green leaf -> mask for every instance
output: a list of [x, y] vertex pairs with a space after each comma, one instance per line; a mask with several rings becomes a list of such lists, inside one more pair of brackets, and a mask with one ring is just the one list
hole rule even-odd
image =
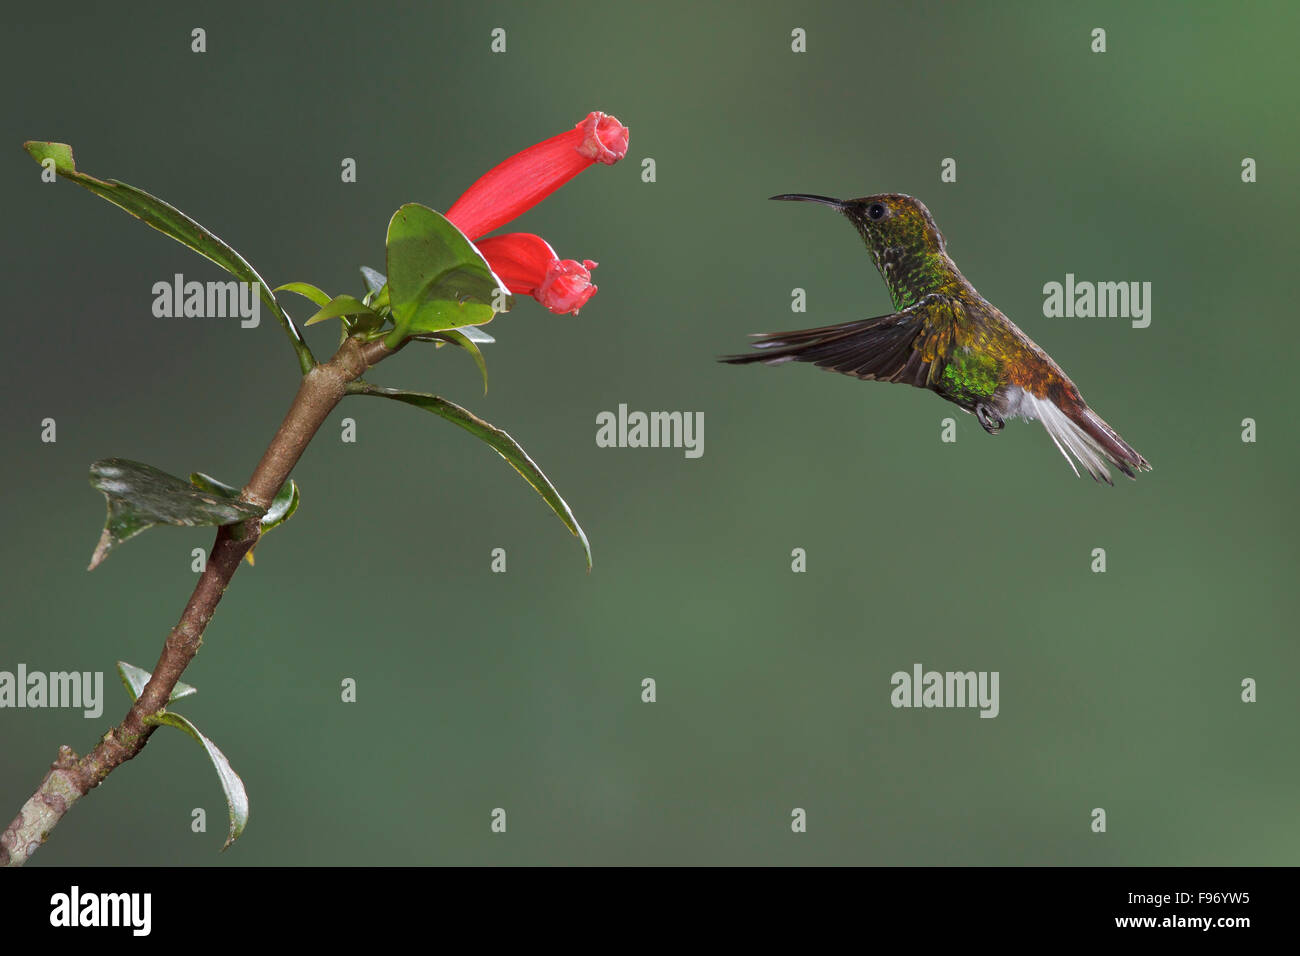
[[96, 568], [115, 546], [154, 525], [161, 524], [190, 527], [227, 525], [262, 516], [263, 510], [254, 505], [195, 487], [152, 466], [124, 459], [113, 458], [97, 461], [90, 467], [90, 483], [106, 496], [108, 507], [106, 524], [88, 569]]
[[[249, 808], [247, 793], [241, 779], [233, 770], [224, 754], [186, 718], [170, 711], [145, 716], [144, 723], [155, 726], [168, 725], [184, 731], [204, 747], [217, 773], [227, 802], [230, 820], [228, 837], [223, 850], [230, 846], [243, 831], [247, 823]], [[134, 704], [151, 677], [150, 673], [123, 661], [117, 661], [118, 674]], [[197, 688], [178, 681], [169, 698], [168, 703], [197, 693]]]
[[268, 510], [260, 522], [262, 535], [288, 521], [296, 511], [300, 502], [299, 488], [293, 480], [289, 479], [273, 499]]
[[502, 456], [543, 498], [560, 519], [579, 540], [585, 552], [588, 572], [592, 567], [591, 551], [587, 538], [567, 504], [542, 471], [512, 437], [504, 431], [479, 418], [463, 408], [437, 396], [382, 387], [355, 381], [349, 388], [350, 393], [378, 396], [396, 400], [434, 413], [458, 425], [488, 444]]
[[319, 306], [325, 306], [330, 300], [330, 296], [319, 288], [304, 282], [291, 282], [277, 287], [273, 292], [287, 291], [295, 293], [309, 299]]
[[225, 269], [242, 281], [259, 284], [261, 300], [269, 307], [289, 338], [298, 358], [301, 371], [305, 374], [315, 366], [315, 360], [293, 321], [278, 303], [266, 283], [246, 259], [214, 234], [184, 213], [160, 199], [120, 181], [98, 179], [76, 170], [72, 149], [68, 144], [34, 141], [24, 143], [25, 150], [39, 163], [51, 158], [58, 174], [84, 187]]
[[432, 342], [439, 348], [446, 344], [451, 343], [450, 333], [458, 333], [465, 338], [476, 344], [488, 344], [495, 343], [495, 338], [483, 332], [476, 326], [465, 326], [440, 332], [418, 333], [411, 335], [410, 339], [418, 341]]
[[387, 238], [388, 283], [395, 327], [384, 341], [393, 349], [408, 335], [486, 323], [494, 317], [493, 300], [504, 306], [501, 311], [508, 311], [513, 302], [506, 288], [474, 245], [447, 218], [425, 206], [413, 203], [401, 206], [390, 220]]
[[[289, 479], [276, 494], [266, 512], [260, 519], [260, 532], [263, 537], [271, 530], [286, 522], [296, 511], [300, 502], [299, 489], [293, 479]], [[196, 472], [191, 474], [190, 481], [194, 487], [232, 499], [238, 499], [241, 491], [205, 474]], [[253, 549], [249, 550], [246, 557], [250, 565], [254, 564]]]
[[[123, 661], [117, 661], [116, 665], [119, 676], [133, 703], [135, 702], [152, 676], [149, 672]], [[168, 703], [197, 693], [197, 689], [191, 685], [178, 681], [170, 695]]]
[[489, 334], [474, 326], [463, 326], [450, 331], [455, 331], [460, 333], [473, 342], [477, 344], [488, 344], [495, 343], [495, 338]]
[[171, 726], [186, 733], [203, 746], [216, 771], [227, 803], [229, 815], [229, 833], [221, 850], [227, 849], [241, 835], [247, 824], [249, 813], [249, 803], [246, 789], [241, 778], [232, 768], [228, 760], [219, 748], [187, 719], [176, 713], [168, 711], [145, 716], [144, 723], [156, 726]]
[[369, 335], [378, 331], [384, 324], [384, 317], [371, 306], [372, 293], [367, 294], [367, 301], [361, 302], [350, 296], [342, 295], [331, 299], [328, 294], [308, 283], [296, 282], [278, 287], [275, 291], [291, 291], [309, 298], [322, 308], [304, 324], [308, 326], [332, 318], [341, 318], [343, 337], [356, 333]]
[[[287, 521], [297, 509], [300, 497], [298, 485], [290, 478], [281, 488], [273, 499], [267, 511], [261, 516], [260, 525], [262, 534]], [[201, 490], [218, 494], [230, 499], [238, 500], [241, 493], [240, 489], [231, 486], [203, 473], [191, 473], [190, 481], [193, 486]]]
[[330, 319], [357, 316], [379, 317], [375, 311], [352, 296], [344, 294], [335, 297], [326, 304], [314, 315], [305, 322], [306, 327]]
[[382, 289], [387, 283], [387, 277], [372, 268], [365, 266], [361, 266], [360, 269], [368, 291], [373, 294], [378, 295]]
[[363, 266], [359, 267], [368, 290], [365, 302], [372, 308], [382, 313], [391, 309], [390, 297], [386, 276], [369, 267]]
[[[369, 267], [362, 266], [361, 271], [369, 293], [373, 297], [370, 302], [371, 308], [380, 309], [389, 305], [387, 289], [387, 277], [373, 269]], [[463, 326], [448, 331], [457, 331], [472, 342], [478, 344], [488, 344], [495, 343], [495, 338], [476, 326]], [[416, 335], [412, 338], [424, 338], [424, 335]]]
[[240, 495], [240, 490], [203, 473], [195, 472], [190, 475], [190, 484], [203, 491], [217, 493], [224, 497], [232, 499], [238, 499]]
[[349, 335], [358, 335], [369, 341], [379, 337], [379, 333], [385, 324], [385, 318], [377, 314], [358, 316], [352, 319], [343, 318], [345, 332]]

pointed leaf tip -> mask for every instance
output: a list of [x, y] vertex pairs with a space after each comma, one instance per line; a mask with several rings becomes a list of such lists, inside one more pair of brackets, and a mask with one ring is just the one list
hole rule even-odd
[[198, 742], [205, 750], [217, 774], [228, 806], [229, 830], [222, 851], [230, 847], [246, 828], [249, 814], [249, 803], [246, 789], [241, 778], [233, 769], [225, 755], [211, 740], [197, 730], [193, 723], [181, 715], [167, 711], [144, 717], [145, 724], [157, 726], [170, 726], [182, 731]]
[[133, 704], [138, 699], [149, 679], [151, 674], [139, 668], [119, 660], [116, 664], [119, 677]]
[[254, 505], [226, 497], [218, 492], [201, 489], [149, 465], [124, 459], [115, 458], [97, 461], [90, 467], [90, 484], [106, 496], [108, 517], [89, 566], [90, 571], [99, 565], [113, 548], [150, 527], [160, 524], [189, 527], [226, 525], [262, 516], [263, 511]]
[[72, 147], [66, 143], [35, 141], [28, 141], [23, 144], [24, 148], [37, 163], [43, 164], [46, 159], [54, 160], [55, 168], [57, 172], [66, 176], [76, 172]]
[[[134, 704], [152, 676], [149, 672], [123, 661], [117, 661], [116, 665], [119, 677]], [[186, 683], [178, 681], [169, 696], [168, 703], [197, 693], [197, 688]]]
[[335, 297], [323, 305], [321, 309], [306, 321], [303, 325], [308, 326], [334, 318], [344, 318], [356, 316], [365, 316], [377, 319], [380, 317], [371, 308], [350, 295], [342, 294]]
[[29, 141], [23, 147], [39, 163], [53, 158], [57, 173], [117, 206], [136, 218], [218, 265], [237, 278], [259, 288], [260, 300], [266, 304], [290, 340], [298, 359], [300, 369], [304, 375], [315, 365], [315, 360], [293, 321], [277, 302], [269, 287], [249, 262], [231, 246], [176, 207], [142, 190], [120, 181], [100, 179], [81, 172], [76, 167], [71, 146], [64, 143]]
[[314, 302], [319, 308], [329, 304], [330, 296], [312, 284], [304, 282], [290, 282], [277, 287], [271, 291], [278, 293], [282, 291], [291, 292], [302, 296]]
[[368, 291], [373, 294], [378, 295], [381, 290], [387, 283], [387, 277], [373, 268], [361, 265], [360, 270]]

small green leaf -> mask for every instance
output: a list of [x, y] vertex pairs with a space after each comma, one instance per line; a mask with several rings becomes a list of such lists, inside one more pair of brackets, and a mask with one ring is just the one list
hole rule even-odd
[[143, 723], [156, 726], [171, 726], [186, 733], [203, 746], [216, 771], [227, 802], [230, 822], [228, 835], [222, 850], [226, 849], [241, 835], [247, 824], [249, 813], [249, 803], [247, 793], [242, 780], [232, 768], [228, 760], [219, 748], [187, 719], [179, 714], [170, 711], [146, 716]]
[[[286, 522], [297, 510], [300, 500], [299, 488], [293, 480], [289, 478], [273, 499], [269, 508], [260, 520], [260, 532], [263, 537], [272, 529]], [[241, 491], [205, 474], [196, 472], [191, 474], [190, 481], [193, 486], [202, 490], [221, 495], [229, 499], [238, 499]], [[254, 564], [253, 552], [251, 548], [246, 557], [250, 565]]]
[[53, 159], [55, 163], [55, 169], [58, 174], [65, 176], [70, 176], [76, 174], [73, 150], [70, 145], [56, 142], [29, 141], [24, 143], [24, 147], [38, 164], [43, 164], [46, 159]]
[[464, 326], [449, 331], [455, 331], [461, 333], [472, 342], [479, 344], [490, 344], [496, 341], [494, 337], [475, 326]]
[[305, 327], [330, 319], [357, 316], [379, 317], [373, 310], [352, 296], [344, 294], [335, 297], [326, 304], [314, 315], [305, 322]]
[[379, 337], [379, 333], [385, 324], [385, 318], [377, 314], [372, 315], [362, 315], [351, 319], [343, 318], [344, 328], [348, 335], [361, 336], [366, 342]]
[[507, 289], [475, 246], [448, 220], [437, 212], [423, 205], [413, 203], [401, 206], [390, 220], [387, 239], [388, 284], [395, 328], [384, 341], [392, 349], [410, 334], [484, 324], [494, 317], [494, 299], [507, 312], [513, 302]]
[[217, 493], [226, 498], [235, 499], [240, 498], [240, 489], [231, 486], [203, 473], [195, 472], [190, 475], [190, 484], [203, 491]]
[[293, 321], [280, 306], [266, 283], [246, 259], [214, 234], [184, 213], [162, 200], [134, 187], [116, 180], [101, 180], [78, 171], [75, 165], [72, 148], [68, 144], [34, 141], [24, 143], [25, 150], [39, 163], [48, 158], [53, 159], [58, 174], [82, 186], [220, 266], [241, 280], [259, 285], [261, 297], [289, 337], [297, 355], [301, 371], [305, 374], [315, 366], [315, 360]]
[[[370, 299], [370, 308], [381, 310], [389, 305], [389, 278], [384, 273], [375, 271], [367, 265], [362, 265], [361, 274], [365, 279], [365, 285], [374, 299]], [[461, 325], [447, 332], [457, 332], [477, 345], [490, 345], [497, 340], [475, 325]], [[425, 341], [436, 341], [440, 333], [432, 332], [416, 334], [410, 338], [419, 338]], [[446, 343], [438, 340], [438, 347], [442, 347]]]
[[360, 269], [368, 291], [376, 296], [387, 283], [387, 278], [376, 270], [366, 266], [361, 266]]
[[[262, 534], [287, 521], [297, 509], [300, 497], [298, 487], [293, 479], [289, 479], [276, 494], [266, 512], [259, 520]], [[193, 486], [201, 490], [215, 493], [230, 499], [239, 499], [241, 491], [206, 474], [196, 472], [191, 474], [190, 481]]]
[[[119, 676], [133, 703], [137, 700], [152, 676], [149, 672], [123, 661], [117, 661], [116, 665]], [[191, 685], [178, 681], [168, 699], [168, 703], [197, 693], [197, 689]]]
[[98, 566], [115, 546], [154, 525], [161, 524], [190, 527], [227, 525], [262, 516], [263, 511], [254, 505], [197, 488], [152, 466], [124, 459], [113, 458], [95, 462], [90, 469], [90, 483], [106, 496], [108, 507], [106, 524], [89, 566], [89, 571]]
[[[371, 307], [377, 309], [388, 306], [387, 277], [371, 268], [362, 266], [361, 270], [370, 295], [376, 297], [370, 301]], [[488, 344], [495, 343], [495, 338], [478, 327], [470, 325], [456, 328], [448, 331], [458, 332], [474, 344]], [[441, 333], [422, 333], [410, 337], [425, 340], [436, 340]], [[440, 348], [443, 341], [437, 341]]]
[[369, 306], [379, 312], [384, 313], [391, 308], [390, 296], [386, 276], [369, 267], [363, 266], [360, 269], [368, 291], [366, 301]]
[[474, 415], [465, 409], [437, 396], [382, 387], [356, 381], [349, 389], [351, 393], [377, 396], [396, 400], [434, 413], [460, 426], [491, 446], [534, 488], [581, 543], [585, 553], [588, 572], [592, 567], [591, 552], [587, 538], [567, 504], [543, 472], [509, 434]]
[[263, 535], [289, 520], [297, 510], [300, 502], [299, 486], [290, 478], [273, 499], [268, 510], [261, 520], [261, 531]]
[[322, 290], [308, 283], [302, 282], [292, 282], [276, 287], [273, 292], [287, 291], [295, 293], [309, 299], [317, 305], [323, 307], [330, 301], [330, 296]]
[[495, 343], [495, 339], [474, 326], [465, 326], [440, 332], [419, 333], [409, 336], [411, 340], [435, 343], [435, 348], [440, 348], [445, 344], [454, 344], [448, 333], [458, 333], [466, 339], [475, 344], [486, 344]]

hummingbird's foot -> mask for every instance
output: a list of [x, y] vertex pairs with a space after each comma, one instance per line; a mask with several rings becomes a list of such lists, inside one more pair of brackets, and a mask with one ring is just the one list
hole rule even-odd
[[1005, 423], [1002, 417], [990, 406], [983, 403], [977, 403], [975, 407], [975, 413], [982, 427], [990, 434], [996, 434], [1003, 428]]

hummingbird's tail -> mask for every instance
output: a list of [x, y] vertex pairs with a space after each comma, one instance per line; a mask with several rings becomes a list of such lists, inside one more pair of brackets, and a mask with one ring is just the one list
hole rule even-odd
[[1029, 420], [1038, 419], [1077, 475], [1074, 459], [1096, 480], [1111, 484], [1108, 461], [1130, 478], [1135, 478], [1135, 471], [1149, 471], [1151, 467], [1147, 460], [1127, 443], [1103, 420], [1082, 401], [1068, 402], [1062, 407], [1047, 397], [1036, 397], [1025, 391], [1020, 397], [1018, 413]]

